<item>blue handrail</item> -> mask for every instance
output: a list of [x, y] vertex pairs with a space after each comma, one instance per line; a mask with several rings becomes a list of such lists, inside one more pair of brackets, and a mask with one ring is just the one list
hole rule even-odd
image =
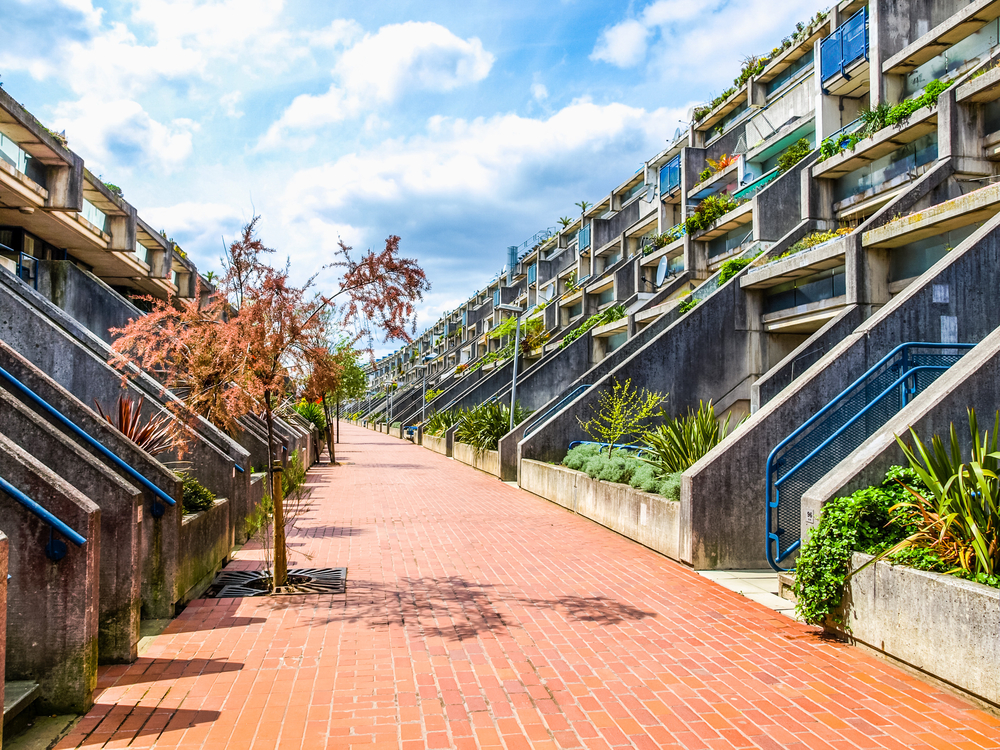
[[[801, 541], [799, 522], [802, 495], [807, 488], [850, 454], [922, 390], [948, 369], [975, 344], [927, 342], [909, 342], [896, 347], [846, 389], [777, 445], [768, 456], [766, 467], [766, 507], [765, 514], [766, 558], [773, 569], [782, 571], [781, 563], [799, 548]], [[810, 474], [801, 480], [798, 487], [789, 486], [782, 496], [782, 487], [792, 476], [808, 468]], [[841, 416], [837, 413], [857, 400], [863, 401], [855, 411]], [[913, 352], [916, 349], [942, 350], [939, 354]], [[925, 373], [937, 373], [923, 381], [919, 376]], [[889, 403], [889, 396], [898, 396], [898, 402]], [[825, 425], [826, 420], [834, 422], [829, 429]], [[786, 469], [790, 457], [793, 465]]]
[[63, 427], [87, 443], [90, 448], [108, 460], [145, 488], [169, 505], [175, 505], [176, 501], [169, 495], [115, 454], [84, 431], [23, 384], [5, 369], [0, 366], [0, 375], [22, 395], [34, 404]]
[[72, 529], [64, 522], [1, 477], [0, 478], [0, 490], [2, 490], [24, 506], [32, 513], [37, 516], [54, 529], [78, 546], [83, 546], [88, 540]]
[[571, 393], [564, 397], [555, 405], [549, 409], [541, 416], [530, 424], [524, 431], [523, 436], [525, 438], [533, 432], [553, 414], [560, 410], [568, 403], [575, 399], [578, 395], [591, 387], [591, 384], [583, 384], [574, 389]]

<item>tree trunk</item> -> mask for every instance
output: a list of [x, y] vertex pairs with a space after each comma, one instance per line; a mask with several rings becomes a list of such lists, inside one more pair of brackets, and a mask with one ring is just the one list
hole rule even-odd
[[339, 443], [339, 438], [340, 406], [341, 406], [339, 397], [336, 406], [336, 440], [335, 442]]
[[336, 462], [335, 449], [333, 446], [332, 436], [331, 413], [328, 403], [327, 395], [324, 392], [323, 399], [324, 409], [327, 419], [326, 439], [327, 441], [328, 451], [330, 455], [330, 464], [334, 466]]
[[275, 465], [274, 455], [275, 451], [273, 421], [271, 406], [270, 391], [264, 393], [266, 423], [267, 427], [269, 475], [274, 511], [273, 525], [274, 529], [274, 569], [272, 573], [274, 587], [285, 585], [287, 577], [287, 561], [286, 552], [282, 481], [283, 477], [283, 467]]

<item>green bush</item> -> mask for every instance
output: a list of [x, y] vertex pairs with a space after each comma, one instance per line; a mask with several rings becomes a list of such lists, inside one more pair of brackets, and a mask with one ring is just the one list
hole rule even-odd
[[459, 414], [454, 410], [448, 411], [436, 412], [429, 417], [424, 428], [425, 433], [435, 436], [441, 436], [456, 423]]
[[720, 269], [718, 283], [720, 286], [738, 274], [744, 268], [750, 265], [752, 260], [748, 258], [734, 258], [724, 262]]
[[327, 423], [324, 409], [322, 405], [318, 403], [308, 401], [303, 398], [295, 407], [296, 412], [312, 423], [315, 428], [321, 432], [325, 431]]
[[178, 472], [183, 482], [183, 489], [182, 510], [183, 514], [192, 514], [210, 509], [215, 504], [216, 496], [206, 488], [194, 477], [190, 474], [185, 472]]
[[812, 150], [812, 145], [808, 139], [802, 138], [795, 142], [778, 157], [777, 166], [780, 175], [794, 167], [797, 163], [810, 154]]
[[661, 426], [646, 433], [644, 438], [651, 451], [643, 457], [663, 475], [684, 471], [695, 463], [723, 440], [729, 432], [730, 416], [726, 417], [725, 421], [720, 425], [716, 417], [712, 403], [701, 402], [697, 412], [689, 410], [688, 415], [672, 418], [662, 412], [665, 422]]
[[568, 468], [583, 472], [592, 478], [628, 485], [643, 491], [660, 494], [670, 500], [679, 500], [680, 474], [663, 476], [649, 463], [643, 461], [635, 453], [617, 448], [610, 453], [600, 451], [600, 447], [595, 444], [584, 444], [575, 447], [569, 451], [562, 464]]
[[688, 234], [707, 229], [720, 217], [739, 206], [741, 203], [727, 193], [707, 196], [698, 206], [694, 214], [685, 220], [685, 227]]
[[690, 296], [678, 305], [678, 312], [682, 315], [692, 310], [697, 306], [699, 299], [692, 296]]
[[[794, 592], [797, 598], [796, 611], [807, 623], [821, 624], [840, 606], [851, 557], [855, 551], [877, 554], [909, 536], [912, 530], [894, 510], [899, 503], [908, 501], [910, 495], [898, 479], [904, 481], [912, 487], [924, 489], [913, 471], [896, 466], [891, 468], [881, 485], [860, 490], [847, 497], [836, 498], [825, 505], [818, 525], [805, 541], [797, 560]], [[934, 561], [926, 558], [922, 567], [934, 569]]]
[[599, 325], [604, 325], [619, 320], [627, 315], [627, 308], [621, 304], [617, 304], [605, 310], [590, 317], [575, 329], [566, 334], [560, 343], [560, 349], [567, 346], [593, 328]]
[[[510, 431], [510, 406], [497, 402], [488, 402], [463, 412], [459, 419], [455, 434], [456, 441], [472, 446], [479, 453], [489, 450], [497, 450], [500, 439]], [[531, 414], [518, 403], [515, 404], [514, 421], [515, 426], [523, 421]]]
[[287, 463], [282, 474], [282, 483], [283, 495], [286, 499], [294, 493], [305, 483], [307, 471], [302, 458], [300, 450], [297, 449], [289, 455]]

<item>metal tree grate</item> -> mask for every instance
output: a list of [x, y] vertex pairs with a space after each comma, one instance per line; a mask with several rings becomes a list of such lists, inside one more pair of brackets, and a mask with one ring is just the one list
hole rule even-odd
[[311, 568], [309, 569], [292, 569], [288, 571], [289, 579], [295, 582], [280, 588], [273, 593], [268, 591], [264, 582], [270, 578], [270, 571], [223, 571], [217, 576], [209, 590], [208, 596], [216, 598], [231, 598], [276, 595], [346, 594], [346, 568]]

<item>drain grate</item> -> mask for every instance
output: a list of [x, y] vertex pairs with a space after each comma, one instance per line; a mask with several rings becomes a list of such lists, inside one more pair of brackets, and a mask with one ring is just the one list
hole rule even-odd
[[[288, 584], [276, 590], [273, 595], [346, 594], [346, 568], [309, 568], [288, 570]], [[209, 597], [222, 598], [255, 597], [271, 595], [267, 588], [267, 581], [270, 577], [270, 571], [222, 571], [215, 579], [207, 594]]]

